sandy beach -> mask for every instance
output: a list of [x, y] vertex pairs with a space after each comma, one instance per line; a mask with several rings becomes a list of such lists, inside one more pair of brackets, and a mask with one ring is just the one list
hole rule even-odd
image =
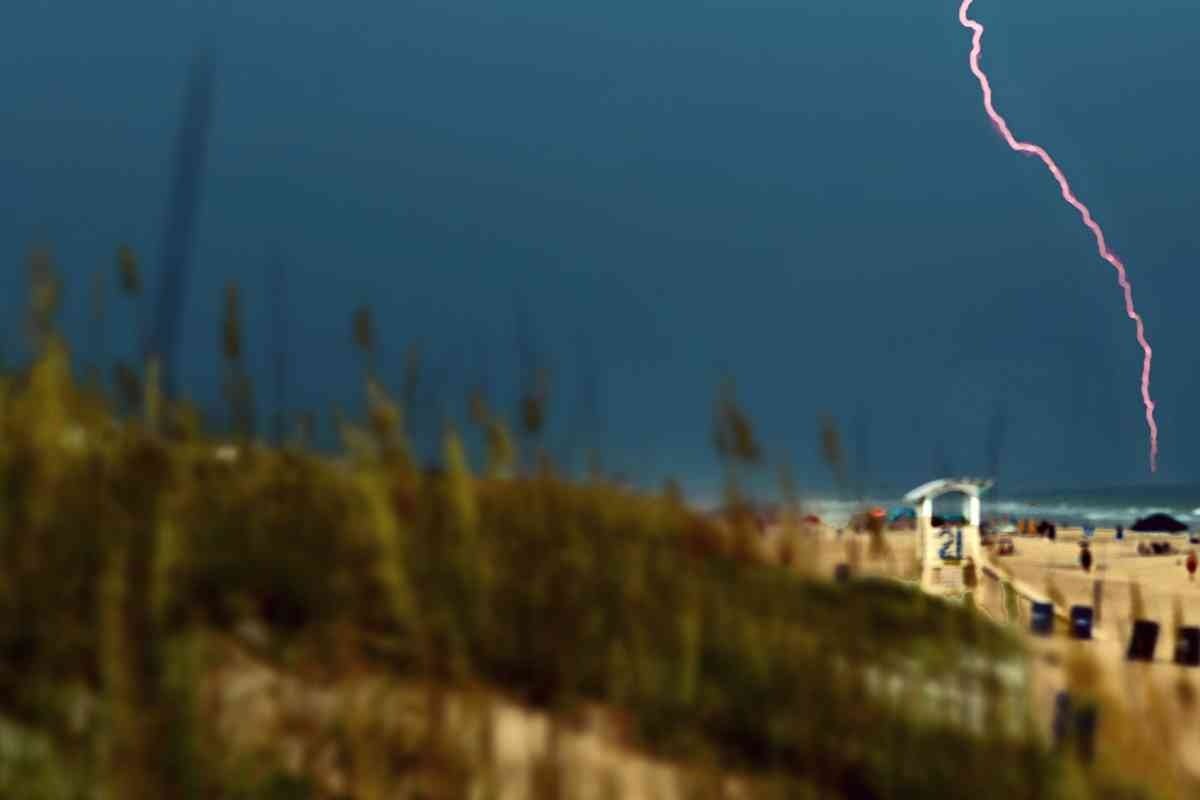
[[[1200, 726], [1189, 704], [1180, 700], [1181, 686], [1195, 686], [1197, 669], [1174, 665], [1177, 620], [1184, 625], [1200, 625], [1200, 581], [1191, 581], [1184, 565], [1191, 546], [1187, 535], [1126, 534], [1124, 540], [1118, 541], [1113, 530], [1097, 530], [1089, 543], [1094, 558], [1091, 573], [1084, 572], [1079, 563], [1081, 528], [1060, 529], [1055, 540], [1015, 536], [1016, 554], [993, 559], [1005, 565], [1013, 576], [1047, 593], [1052, 585], [1069, 604], [1093, 606], [1097, 582], [1101, 585], [1100, 619], [1095, 626], [1098, 640], [1077, 643], [1066, 640], [1066, 625], [1058, 623], [1058, 636], [1050, 641], [1031, 639], [1042, 659], [1034, 668], [1036, 703], [1048, 705], [1062, 678], [1055, 668], [1073, 648], [1086, 648], [1103, 670], [1103, 682], [1112, 694], [1123, 699], [1131, 716], [1140, 724], [1154, 727], [1164, 750], [1174, 750], [1180, 762], [1192, 775], [1200, 775]], [[1142, 618], [1160, 623], [1160, 631], [1153, 663], [1131, 663], [1125, 659], [1134, 619], [1134, 594], [1141, 594]], [[1170, 541], [1175, 551], [1168, 555], [1139, 555], [1137, 547], [1141, 541]]]
[[[1200, 625], [1200, 579], [1191, 581], [1184, 565], [1191, 546], [1187, 535], [1128, 533], [1118, 542], [1113, 529], [1098, 529], [1088, 542], [1093, 554], [1092, 570], [1086, 573], [1079, 564], [1080, 541], [1085, 538], [1081, 528], [1060, 528], [1054, 541], [1040, 537], [1014, 535], [1015, 553], [1004, 557], [987, 550], [985, 565], [996, 578], [982, 576], [974, 593], [976, 605], [992, 619], [1007, 620], [998, 576], [1006, 574], [1043, 599], [1058, 593], [1067, 605], [1093, 606], [1097, 582], [1102, 585], [1099, 618], [1094, 626], [1095, 638], [1089, 641], [1072, 640], [1065, 619], [1057, 618], [1053, 637], [1036, 637], [1029, 632], [1029, 601], [1022, 600], [1019, 624], [1030, 647], [1029, 683], [1034, 711], [1049, 738], [1056, 694], [1070, 685], [1070, 664], [1082, 655], [1098, 668], [1096, 689], [1117, 700], [1125, 717], [1119, 725], [1147, 726], [1147, 740], [1157, 743], [1166, 762], [1200, 778], [1200, 723], [1192, 706], [1180, 701], [1181, 681], [1194, 688], [1200, 680], [1200, 670], [1174, 664], [1177, 603], [1183, 625]], [[916, 581], [916, 537], [913, 531], [887, 531], [887, 558], [872, 558], [868, 536], [821, 524], [800, 532], [819, 543], [807, 568], [831, 578], [838, 563], [853, 563], [854, 574]], [[1153, 663], [1131, 662], [1125, 659], [1134, 620], [1134, 586], [1141, 596], [1142, 618], [1159, 622], [1160, 630]], [[1138, 543], [1170, 541], [1175, 551], [1168, 555], [1139, 555]], [[769, 549], [784, 537], [767, 535]]]
[[[1023, 603], [1020, 624], [1031, 647], [1031, 687], [1035, 709], [1045, 725], [1051, 723], [1055, 695], [1069, 684], [1067, 663], [1076, 656], [1092, 656], [1099, 671], [1097, 688], [1120, 701], [1127, 714], [1126, 724], [1146, 726], [1165, 753], [1174, 753], [1175, 761], [1193, 776], [1200, 776], [1200, 728], [1192, 705], [1180, 701], [1181, 685], [1195, 686], [1200, 669], [1182, 667], [1174, 663], [1176, 624], [1200, 625], [1200, 580], [1190, 580], [1184, 562], [1192, 547], [1187, 535], [1125, 533], [1124, 540], [1117, 540], [1113, 529], [1098, 529], [1088, 542], [1094, 558], [1090, 572], [1085, 572], [1079, 562], [1080, 543], [1085, 537], [1081, 528], [1060, 528], [1054, 540], [1030, 536], [1012, 536], [1016, 552], [1006, 557], [988, 553], [987, 563], [1045, 597], [1058, 592], [1067, 605], [1093, 606], [1100, 583], [1100, 608], [1093, 641], [1071, 640], [1066, 622], [1060, 617], [1055, 624], [1055, 635], [1046, 639], [1029, 634], [1028, 603]], [[1159, 622], [1160, 630], [1153, 663], [1128, 662], [1126, 655], [1135, 616], [1134, 606], [1137, 593], [1143, 609], [1140, 618]], [[984, 578], [976, 592], [977, 604], [996, 620], [1006, 618], [998, 582]], [[1168, 555], [1139, 555], [1139, 542], [1171, 542], [1174, 551]], [[904, 553], [912, 533], [890, 532], [887, 539]]]
[[[1092, 605], [1097, 580], [1103, 585], [1099, 629], [1113, 635], [1124, 634], [1132, 621], [1132, 586], [1136, 585], [1142, 596], [1146, 618], [1160, 622], [1169, 642], [1160, 638], [1158, 656], [1169, 659], [1173, 651], [1173, 617], [1176, 600], [1182, 604], [1185, 624], [1200, 624], [1200, 581], [1190, 580], [1184, 565], [1187, 554], [1193, 548], [1186, 535], [1126, 534], [1123, 541], [1116, 540], [1114, 530], [1097, 530], [1090, 543], [1094, 561], [1090, 573], [1084, 572], [1079, 563], [1080, 542], [1084, 538], [1081, 528], [1060, 529], [1054, 541], [1036, 537], [1013, 537], [1017, 552], [1011, 556], [997, 557], [994, 561], [1007, 567], [1014, 576], [1043, 591], [1053, 584], [1071, 604]], [[1169, 541], [1175, 551], [1169, 555], [1139, 555], [1138, 542]]]

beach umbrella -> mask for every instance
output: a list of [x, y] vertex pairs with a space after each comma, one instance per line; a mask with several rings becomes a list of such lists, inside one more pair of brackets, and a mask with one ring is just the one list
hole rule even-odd
[[902, 520], [915, 519], [916, 514], [915, 510], [909, 507], [893, 507], [888, 513], [887, 522], [894, 523]]
[[1188, 530], [1187, 525], [1165, 513], [1155, 513], [1136, 521], [1130, 529], [1137, 532], [1163, 532], [1176, 533]]

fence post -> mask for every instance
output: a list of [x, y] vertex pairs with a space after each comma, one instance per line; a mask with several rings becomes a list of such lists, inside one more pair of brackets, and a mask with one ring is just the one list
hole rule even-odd
[[1000, 586], [999, 579], [993, 572], [987, 570], [984, 574], [987, 581], [986, 602], [990, 613], [997, 610], [996, 617], [999, 618], [1004, 614], [1004, 597]]
[[1009, 622], [1014, 624], [1019, 623], [1019, 611], [1018, 600], [1015, 589], [1010, 581], [1003, 579], [1002, 584], [1005, 611]]

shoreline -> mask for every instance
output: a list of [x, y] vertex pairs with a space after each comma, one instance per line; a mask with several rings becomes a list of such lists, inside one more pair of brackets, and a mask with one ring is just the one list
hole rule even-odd
[[[1114, 529], [1118, 525], [1122, 526], [1127, 534], [1148, 535], [1130, 530], [1135, 521], [1156, 513], [1164, 513], [1184, 523], [1190, 531], [1200, 532], [1200, 505], [1181, 504], [1171, 505], [1140, 505], [1114, 506], [1066, 504], [1044, 505], [1019, 499], [995, 501], [989, 502], [985, 494], [982, 501], [982, 517], [985, 521], [1004, 522], [1029, 519], [1035, 522], [1045, 520], [1053, 523], [1060, 529], [1081, 529], [1086, 525], [1093, 526], [1097, 532]], [[855, 514], [870, 508], [880, 507], [888, 511], [903, 506], [900, 495], [888, 497], [868, 497], [862, 500], [850, 500], [814, 497], [802, 499], [799, 504], [801, 515], [816, 514], [824, 523], [834, 527], [845, 526]], [[720, 506], [720, 502], [705, 498], [690, 503], [702, 513], [712, 513]], [[773, 501], [764, 501], [757, 504], [761, 509], [777, 509], [781, 505]], [[1188, 532], [1182, 532], [1174, 536], [1186, 536]]]

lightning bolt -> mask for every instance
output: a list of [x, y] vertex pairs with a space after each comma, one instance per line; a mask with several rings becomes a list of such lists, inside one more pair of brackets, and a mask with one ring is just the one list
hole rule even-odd
[[959, 10], [959, 22], [972, 31], [972, 48], [970, 54], [970, 69], [978, 80], [983, 94], [983, 103], [987, 114], [1010, 148], [1018, 152], [1038, 157], [1048, 169], [1058, 184], [1064, 200], [1080, 214], [1083, 224], [1093, 233], [1100, 256], [1116, 270], [1118, 282], [1123, 291], [1127, 316], [1134, 322], [1137, 340], [1143, 352], [1143, 363], [1141, 377], [1141, 393], [1150, 440], [1150, 470], [1156, 471], [1158, 450], [1158, 432], [1154, 414], [1155, 405], [1150, 392], [1150, 381], [1152, 350], [1145, 334], [1143, 321], [1134, 306], [1131, 287], [1124, 264], [1108, 247], [1104, 232], [1087, 207], [1076, 196], [1062, 170], [1046, 151], [1036, 144], [1019, 141], [1012, 133], [1005, 119], [995, 110], [991, 85], [980, 64], [984, 26], [966, 15], [974, 0], [963, 0]]

